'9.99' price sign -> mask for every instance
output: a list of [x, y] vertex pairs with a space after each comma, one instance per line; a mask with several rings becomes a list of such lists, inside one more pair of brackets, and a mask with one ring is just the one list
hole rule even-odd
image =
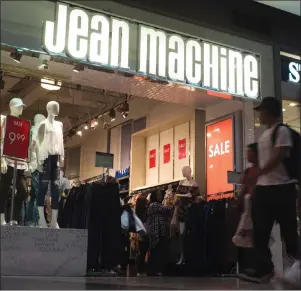
[[29, 121], [12, 116], [8, 115], [5, 121], [5, 133], [3, 143], [3, 150], [2, 155], [7, 157], [16, 159], [21, 160], [28, 160], [28, 153], [30, 138], [30, 123]]

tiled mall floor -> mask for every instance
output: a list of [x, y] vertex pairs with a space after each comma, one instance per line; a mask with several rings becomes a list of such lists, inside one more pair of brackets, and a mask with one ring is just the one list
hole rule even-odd
[[200, 290], [204, 289], [211, 290], [270, 290], [274, 287], [270, 285], [260, 285], [243, 282], [233, 278], [185, 278], [173, 277], [136, 277], [128, 278], [124, 277], [106, 278], [101, 277], [77, 278], [31, 277], [1, 277], [1, 289], [8, 290], [80, 290], [162, 290]]

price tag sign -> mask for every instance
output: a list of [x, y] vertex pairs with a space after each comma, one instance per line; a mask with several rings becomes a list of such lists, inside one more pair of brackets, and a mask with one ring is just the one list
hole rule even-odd
[[22, 119], [13, 116], [7, 115], [5, 122], [5, 131], [3, 143], [3, 150], [2, 155], [11, 158], [19, 160], [28, 160], [28, 153], [30, 138], [30, 121]]

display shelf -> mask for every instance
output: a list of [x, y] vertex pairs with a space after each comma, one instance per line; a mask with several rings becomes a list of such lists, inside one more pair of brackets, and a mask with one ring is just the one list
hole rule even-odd
[[117, 182], [125, 180], [130, 178], [130, 176], [123, 176], [125, 177], [116, 178], [116, 180]]

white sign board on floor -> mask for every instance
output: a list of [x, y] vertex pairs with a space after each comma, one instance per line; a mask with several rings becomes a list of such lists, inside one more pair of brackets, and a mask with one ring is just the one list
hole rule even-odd
[[87, 256], [87, 251], [88, 231], [75, 229], [61, 229], [39, 228], [27, 227], [1, 226], [1, 276], [83, 276], [86, 274]]

